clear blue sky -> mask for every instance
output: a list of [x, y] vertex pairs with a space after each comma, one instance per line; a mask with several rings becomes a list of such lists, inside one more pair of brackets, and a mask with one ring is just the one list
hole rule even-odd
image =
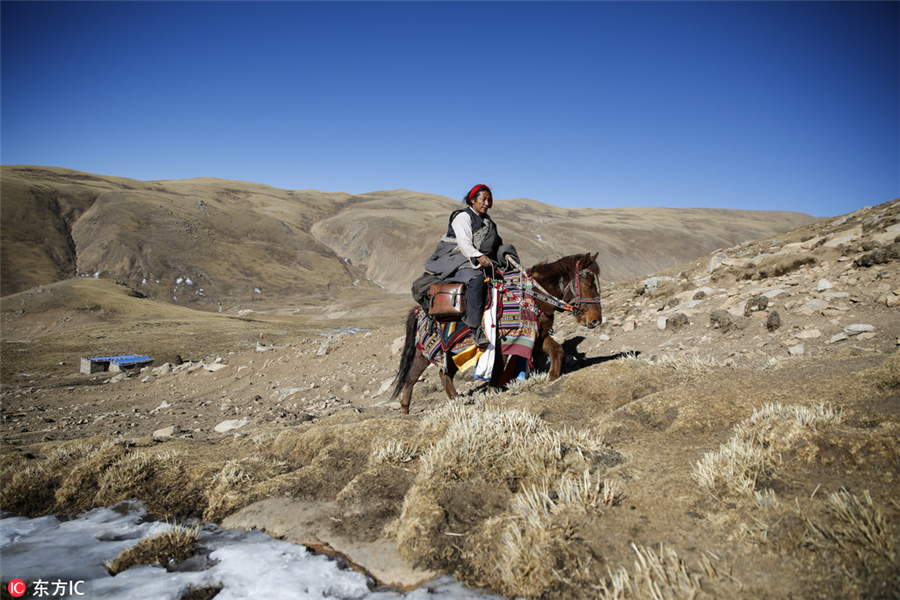
[[286, 189], [314, 189], [355, 193], [402, 188], [460, 198], [474, 183], [488, 183], [498, 198], [526, 197], [564, 207], [670, 206], [793, 210], [819, 216], [835, 216], [900, 197], [900, 2], [10, 2], [0, 3], [0, 163], [48, 165], [144, 180], [214, 177], [258, 182]]

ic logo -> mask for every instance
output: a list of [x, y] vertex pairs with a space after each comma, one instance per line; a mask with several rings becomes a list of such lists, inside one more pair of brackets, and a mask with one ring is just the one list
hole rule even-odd
[[25, 582], [20, 579], [14, 579], [8, 583], [8, 591], [10, 595], [16, 598], [23, 596], [26, 593], [27, 589]]

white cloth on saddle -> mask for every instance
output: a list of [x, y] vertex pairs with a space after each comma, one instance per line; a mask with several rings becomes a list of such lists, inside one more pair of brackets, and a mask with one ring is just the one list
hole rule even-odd
[[483, 317], [482, 326], [490, 342], [488, 348], [484, 351], [476, 364], [474, 378], [485, 380], [490, 380], [495, 362], [497, 348], [496, 344], [497, 338], [497, 322], [499, 298], [499, 291], [495, 286], [491, 286], [489, 291], [490, 297], [489, 307], [485, 312]]

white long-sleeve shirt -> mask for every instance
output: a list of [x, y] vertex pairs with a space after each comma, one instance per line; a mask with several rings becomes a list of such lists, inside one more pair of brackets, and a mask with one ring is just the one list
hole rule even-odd
[[476, 249], [473, 243], [473, 235], [471, 217], [467, 212], [462, 212], [455, 217], [451, 223], [452, 228], [456, 237], [457, 244], [463, 256], [471, 260], [484, 254]]

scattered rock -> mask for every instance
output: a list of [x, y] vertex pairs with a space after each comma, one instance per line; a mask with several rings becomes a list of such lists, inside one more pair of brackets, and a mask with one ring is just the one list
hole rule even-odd
[[773, 299], [783, 294], [787, 294], [786, 290], [780, 287], [769, 290], [761, 295], [767, 298]]
[[724, 260], [728, 260], [728, 255], [723, 252], [719, 252], [713, 256], [710, 260], [708, 267], [708, 272], [712, 273], [720, 267], [722, 266]]
[[833, 285], [827, 280], [823, 278], [817, 282], [817, 292], [823, 292], [833, 288]]
[[166, 364], [174, 365], [178, 365], [183, 364], [183, 360], [181, 356], [177, 354], [164, 354], [156, 358], [156, 363], [162, 366]]
[[153, 432], [152, 437], [158, 439], [169, 438], [171, 437], [180, 431], [180, 428], [176, 425], [171, 425], [171, 426], [159, 429]]
[[282, 402], [289, 397], [295, 394], [313, 389], [311, 386], [297, 386], [285, 388], [279, 391], [278, 398], [278, 402]]
[[766, 321], [766, 327], [768, 331], [773, 332], [780, 328], [782, 324], [781, 318], [778, 312], [773, 310], [769, 314]]
[[804, 304], [801, 310], [801, 313], [808, 315], [823, 311], [829, 307], [829, 303], [822, 299], [815, 298], [815, 299], [810, 300]]
[[842, 332], [849, 336], [854, 336], [869, 332], [873, 332], [875, 328], [871, 325], [865, 324], [852, 324], [845, 327]]
[[833, 238], [822, 244], [826, 247], [836, 247], [850, 243], [858, 239], [862, 233], [861, 228]]
[[160, 376], [168, 374], [172, 372], [173, 363], [167, 362], [157, 367], [153, 368], [151, 371], [154, 375]]
[[681, 313], [677, 313], [667, 320], [667, 325], [671, 330], [676, 331], [685, 327], [690, 324], [689, 318], [685, 314]]
[[118, 383], [124, 380], [128, 379], [129, 375], [125, 372], [121, 372], [114, 376], [106, 382], [112, 384]]
[[710, 315], [710, 323], [714, 328], [722, 330], [725, 333], [737, 328], [737, 324], [731, 314], [725, 310], [720, 309], [713, 311]]
[[810, 329], [808, 330], [804, 330], [794, 336], [798, 339], [813, 339], [821, 337], [821, 332], [817, 329]]
[[797, 271], [803, 267], [817, 264], [817, 260], [815, 257], [803, 254], [791, 254], [786, 256], [782, 255], [772, 256], [761, 260], [757, 266], [751, 266], [745, 269], [743, 273], [739, 276], [739, 280], [758, 280], [783, 276]]
[[871, 253], [863, 255], [855, 261], [855, 265], [861, 267], [870, 267], [879, 264], [885, 264], [900, 259], [900, 244], [896, 243], [880, 248]]
[[769, 306], [769, 297], [762, 295], [755, 295], [746, 302], [744, 309], [744, 316], [750, 316], [752, 312], [763, 311]]
[[640, 288], [642, 293], [656, 289], [662, 281], [671, 280], [667, 277], [659, 277], [655, 276], [642, 281], [641, 284], [642, 288]]
[[215, 426], [214, 430], [219, 433], [223, 433], [237, 429], [239, 429], [245, 426], [251, 422], [247, 419], [234, 419], [224, 421]]
[[882, 294], [878, 299], [878, 303], [883, 304], [889, 307], [896, 307], [900, 306], [900, 296], [895, 292], [888, 294]]
[[316, 353], [316, 356], [325, 356], [329, 351], [332, 345], [336, 342], [337, 338], [335, 337], [328, 337], [320, 346]]

